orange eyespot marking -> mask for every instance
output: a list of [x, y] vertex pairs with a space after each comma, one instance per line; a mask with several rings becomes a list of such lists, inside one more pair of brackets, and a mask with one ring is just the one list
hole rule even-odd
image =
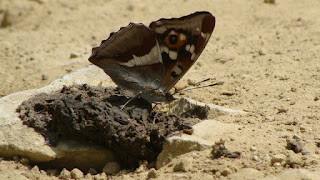
[[182, 46], [186, 43], [187, 39], [186, 35], [182, 33], [176, 33], [175, 31], [171, 31], [165, 38], [165, 42], [168, 47], [171, 48], [178, 48]]

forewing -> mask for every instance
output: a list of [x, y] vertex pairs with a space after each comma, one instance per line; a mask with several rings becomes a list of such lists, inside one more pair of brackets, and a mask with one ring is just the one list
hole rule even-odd
[[103, 69], [113, 80], [118, 86], [128, 89], [137, 91], [142, 90], [147, 86], [157, 90], [163, 81], [165, 71], [162, 63], [162, 59], [160, 54], [156, 36], [154, 31], [142, 24], [130, 23], [127, 27], [123, 27], [117, 33], [111, 33], [109, 38], [103, 41], [99, 47], [93, 48], [91, 58], [90, 56], [89, 61]]
[[207, 12], [197, 12], [180, 18], [162, 19], [153, 22], [148, 26], [155, 31], [159, 45], [162, 59], [165, 70], [165, 77], [161, 83], [160, 90], [165, 93], [167, 92], [177, 83], [196, 61], [205, 47], [212, 33], [215, 26], [215, 17], [211, 13]]

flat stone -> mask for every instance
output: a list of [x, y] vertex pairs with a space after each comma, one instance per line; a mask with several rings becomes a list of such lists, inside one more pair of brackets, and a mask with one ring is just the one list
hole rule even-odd
[[255, 169], [251, 168], [246, 168], [242, 169], [233, 174], [227, 177], [230, 179], [235, 179], [250, 180], [261, 179], [264, 175], [264, 173]]
[[[183, 116], [184, 113], [189, 112], [198, 111], [200, 110], [202, 114], [206, 113], [209, 118], [212, 119], [222, 115], [243, 115], [248, 114], [245, 112], [240, 110], [236, 110], [208, 103], [208, 104], [202, 102], [198, 102], [194, 100], [187, 98], [179, 98], [177, 101], [173, 102], [172, 107], [169, 109], [168, 114], [171, 114], [179, 116]], [[203, 119], [201, 115], [197, 118]]]
[[286, 170], [280, 173], [275, 175], [271, 175], [263, 178], [263, 180], [285, 180], [302, 179], [308, 179], [313, 180], [320, 179], [320, 172], [318, 171], [311, 171], [304, 169], [288, 169], [290, 170]]
[[286, 156], [283, 154], [275, 154], [277, 155], [273, 155], [271, 159], [271, 164], [273, 164], [277, 162], [281, 163], [282, 162], [286, 160]]
[[171, 137], [167, 139], [166, 143], [164, 144], [162, 152], [159, 155], [157, 159], [156, 168], [158, 169], [167, 164], [174, 158], [180, 155], [193, 151], [200, 151], [211, 147], [215, 142], [220, 140], [222, 137], [226, 137], [233, 132], [237, 130], [239, 126], [233, 124], [229, 124], [223, 123], [213, 120], [205, 120], [193, 126], [194, 130], [192, 135], [183, 134], [176, 136]]

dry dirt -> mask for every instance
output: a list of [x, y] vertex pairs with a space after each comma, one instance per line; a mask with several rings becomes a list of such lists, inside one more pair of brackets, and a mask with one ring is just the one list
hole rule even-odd
[[[228, 137], [222, 137], [228, 150], [241, 152], [241, 158], [235, 159], [226, 158], [212, 159], [209, 151], [192, 152], [178, 157], [170, 164], [153, 173], [160, 179], [194, 179], [225, 178], [246, 167], [254, 168], [265, 176], [279, 173], [289, 168], [301, 168], [313, 171], [320, 171], [319, 151], [320, 131], [320, 20], [320, 0], [279, 0], [274, 4], [265, 3], [261, 0], [204, 0], [200, 1], [184, 0], [171, 1], [127, 0], [122, 1], [82, 0], [76, 1], [12, 0], [0, 0], [0, 20], [3, 25], [0, 29], [0, 97], [19, 91], [42, 87], [67, 73], [78, 69], [89, 64], [88, 59], [92, 47], [99, 45], [101, 40], [106, 39], [110, 33], [131, 22], [141, 22], [146, 24], [163, 17], [179, 17], [200, 10], [207, 10], [216, 16], [216, 27], [206, 48], [198, 60], [181, 81], [182, 83], [198, 81], [209, 77], [217, 81], [224, 81], [224, 85], [188, 92], [184, 96], [200, 101], [246, 111], [249, 115], [241, 116], [223, 116], [216, 119], [221, 122], [236, 124], [242, 127]], [[32, 173], [39, 171], [31, 166], [25, 166], [13, 160], [1, 160], [0, 165], [1, 177], [15, 179], [16, 177], [33, 179], [39, 177], [43, 179], [58, 179], [50, 174], [58, 174], [53, 170], [47, 172], [41, 171], [37, 176]], [[289, 164], [277, 166], [267, 163], [272, 156], [282, 154], [287, 155], [292, 153], [287, 144], [288, 139], [299, 140], [303, 146], [299, 155], [303, 163]], [[135, 172], [118, 174], [115, 178], [146, 178], [149, 170], [141, 168]], [[179, 162], [186, 162], [189, 167], [178, 169]]]

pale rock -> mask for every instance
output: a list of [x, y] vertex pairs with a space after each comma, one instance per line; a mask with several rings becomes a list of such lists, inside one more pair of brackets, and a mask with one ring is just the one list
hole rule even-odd
[[148, 174], [147, 177], [149, 179], [157, 178], [158, 176], [158, 175], [157, 171], [153, 168], [151, 169], [150, 170]]
[[292, 151], [289, 151], [289, 153], [286, 158], [286, 165], [289, 165], [290, 167], [303, 166], [304, 162], [303, 158], [301, 154], [297, 154]]
[[233, 179], [250, 180], [261, 179], [264, 175], [264, 173], [255, 169], [251, 168], [243, 168], [245, 169], [241, 169], [237, 171], [238, 172], [232, 174], [228, 176], [229, 179]]
[[38, 167], [39, 166], [34, 166], [30, 171], [26, 173], [26, 177], [28, 177], [30, 179], [40, 179], [40, 171]]
[[281, 163], [280, 162], [277, 162], [273, 163], [273, 166], [276, 167], [280, 167], [281, 165]]
[[223, 123], [213, 120], [205, 120], [193, 126], [194, 130], [192, 135], [182, 134], [178, 136], [173, 136], [168, 138], [164, 144], [162, 152], [159, 155], [157, 159], [156, 168], [158, 169], [167, 164], [174, 158], [180, 155], [193, 151], [200, 151], [211, 147], [215, 142], [220, 140], [222, 137], [226, 137], [236, 131], [240, 127], [233, 124], [229, 124]]
[[271, 164], [273, 164], [277, 162], [281, 163], [282, 162], [286, 160], [286, 156], [283, 154], [275, 154], [277, 155], [273, 155], [271, 158]]
[[106, 180], [107, 178], [107, 177], [106, 173], [102, 172], [102, 173], [95, 175], [94, 178], [96, 180]]
[[85, 179], [92, 180], [93, 179], [93, 175], [92, 175], [89, 173], [85, 175], [84, 178]]
[[173, 170], [175, 172], [187, 172], [190, 168], [189, 169], [190, 163], [183, 160], [184, 161], [181, 161], [179, 162], [174, 165]]
[[59, 178], [65, 180], [71, 179], [71, 172], [64, 168], [60, 173]]
[[304, 169], [289, 169], [275, 175], [270, 175], [266, 177], [259, 179], [266, 180], [303, 180], [301, 179], [310, 180], [316, 180], [320, 179], [320, 172], [318, 171], [311, 171]]
[[223, 115], [242, 115], [246, 114], [246, 112], [239, 110], [235, 110], [216, 105], [212, 104], [208, 104], [200, 102], [187, 98], [180, 98], [173, 102], [172, 101], [171, 107], [168, 112], [168, 114], [173, 115], [181, 116], [183, 113], [192, 111], [192, 110], [196, 108], [200, 108], [206, 110], [208, 114], [208, 115], [211, 119]]
[[84, 176], [83, 172], [77, 168], [74, 168], [71, 172], [71, 176], [72, 178], [77, 180], [83, 178]]

